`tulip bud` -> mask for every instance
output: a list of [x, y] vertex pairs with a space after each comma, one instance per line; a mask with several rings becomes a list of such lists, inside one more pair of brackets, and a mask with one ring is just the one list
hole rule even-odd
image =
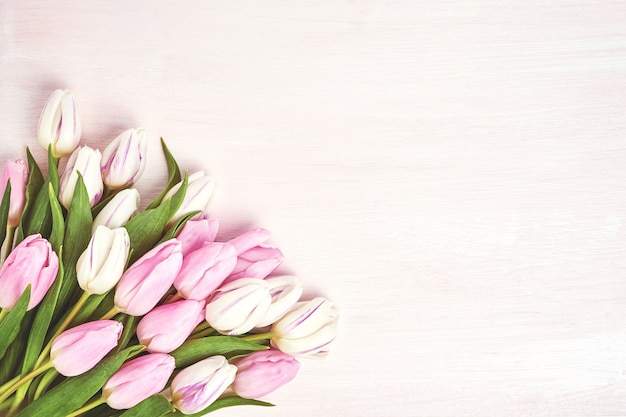
[[234, 248], [230, 245], [226, 243], [205, 242], [203, 246], [183, 258], [183, 265], [179, 273], [174, 282], [174, 286], [183, 297], [198, 300], [203, 300], [208, 298], [212, 292], [220, 286], [224, 280], [230, 273], [235, 265], [236, 259]]
[[[203, 211], [208, 204], [215, 188], [215, 182], [211, 176], [206, 176], [202, 170], [193, 174], [188, 177], [188, 185], [181, 206], [171, 219], [169, 224], [173, 224], [185, 215], [194, 211]], [[182, 182], [172, 187], [164, 197], [164, 201], [171, 197], [180, 189]]]
[[133, 407], [145, 399], [163, 390], [175, 368], [175, 361], [173, 357], [167, 354], [161, 353], [153, 353], [133, 359], [122, 365], [118, 371], [107, 381], [102, 390], [102, 395], [109, 407], [116, 409], [128, 409]]
[[284, 258], [283, 254], [277, 247], [262, 244], [270, 237], [270, 232], [261, 228], [256, 228], [245, 233], [227, 242], [234, 246], [238, 256], [236, 265], [230, 275], [225, 281], [227, 283], [245, 277], [260, 278], [264, 278], [276, 269], [282, 262]]
[[129, 235], [125, 228], [121, 227], [112, 230], [104, 226], [98, 226], [85, 250], [77, 260], [76, 269], [78, 283], [83, 290], [91, 294], [103, 294], [113, 288], [117, 283], [121, 277], [124, 270], [129, 253], [130, 245]]
[[82, 324], [63, 332], [53, 340], [50, 355], [51, 362], [56, 370], [61, 374], [68, 377], [82, 374], [90, 370], [116, 346], [123, 330], [123, 325], [117, 321], [109, 320], [100, 320]]
[[4, 195], [9, 179], [11, 184], [9, 211], [8, 216], [8, 227], [14, 227], [18, 225], [25, 203], [25, 190], [28, 179], [28, 167], [24, 160], [19, 158], [14, 160], [10, 160], [6, 162], [0, 176], [0, 201]]
[[92, 207], [98, 202], [102, 195], [103, 191], [103, 185], [100, 170], [100, 163], [101, 155], [99, 150], [95, 150], [86, 146], [78, 148], [71, 154], [60, 180], [60, 186], [59, 199], [65, 208], [69, 209], [70, 207], [79, 173], [81, 174], [86, 188], [90, 204]]
[[327, 345], [336, 337], [337, 329], [338, 311], [333, 303], [322, 297], [317, 297], [310, 301], [300, 302], [296, 304], [280, 319], [273, 325], [271, 330], [272, 336], [270, 341], [272, 346], [285, 353], [297, 356], [311, 356], [322, 357], [328, 353]]
[[226, 389], [234, 381], [237, 370], [235, 366], [229, 364], [225, 357], [221, 356], [213, 356], [198, 362], [180, 371], [174, 378], [171, 383], [171, 387], [172, 403], [184, 414], [192, 414], [200, 412], [214, 402]]
[[58, 257], [47, 240], [36, 234], [27, 237], [18, 244], [10, 253], [0, 269], [0, 307], [8, 310], [12, 309], [27, 287], [31, 285], [30, 297], [27, 309], [30, 310], [39, 304], [55, 280], [58, 270]]
[[267, 283], [261, 279], [249, 278], [243, 278], [225, 285], [214, 292], [206, 307], [206, 320], [214, 329], [223, 334], [230, 335], [239, 335], [247, 332], [256, 326], [266, 313], [271, 303], [271, 297]]
[[181, 245], [177, 239], [171, 239], [160, 244], [148, 252], [127, 269], [121, 278], [117, 286], [114, 299], [115, 304], [119, 311], [134, 316], [141, 316], [146, 314], [154, 307], [170, 288], [182, 265]]
[[72, 153], [78, 145], [81, 134], [81, 126], [77, 102], [72, 93], [68, 90], [62, 90], [58, 89], [53, 92], [43, 109], [39, 122], [38, 131], [38, 137], [40, 145], [47, 151], [49, 145], [51, 145], [53, 157], [59, 158]]
[[182, 251], [183, 257], [185, 257], [192, 252], [202, 247], [205, 242], [214, 242], [219, 227], [219, 223], [217, 219], [210, 220], [206, 218], [196, 220], [189, 220], [178, 234], [177, 239], [182, 243]]
[[140, 194], [135, 188], [120, 190], [102, 209], [93, 221], [92, 230], [93, 231], [100, 225], [113, 229], [120, 227], [126, 224], [131, 217], [137, 212], [140, 202]]
[[102, 175], [104, 183], [111, 189], [120, 189], [136, 182], [143, 172], [146, 160], [145, 157], [147, 150], [147, 135], [145, 130], [141, 129], [128, 129], [115, 138], [105, 149], [102, 156], [101, 167]]
[[232, 387], [237, 394], [241, 397], [251, 399], [255, 399], [266, 395], [274, 391], [295, 378], [300, 367], [300, 363], [292, 356], [276, 350], [267, 350], [265, 351], [257, 351], [235, 362], [237, 369], [237, 374]]
[[188, 300], [181, 300], [173, 303], [161, 305], [156, 307], [145, 315], [140, 321], [137, 327], [136, 333], [140, 343], [146, 346], [149, 352], [157, 353], [168, 353], [179, 347], [193, 331], [196, 326], [204, 320], [204, 301]]
[[265, 281], [268, 285], [271, 296], [271, 303], [269, 309], [261, 320], [257, 323], [256, 327], [263, 327], [272, 324], [286, 313], [300, 298], [303, 292], [303, 288], [301, 280], [294, 276], [279, 276], [275, 277], [266, 278]]

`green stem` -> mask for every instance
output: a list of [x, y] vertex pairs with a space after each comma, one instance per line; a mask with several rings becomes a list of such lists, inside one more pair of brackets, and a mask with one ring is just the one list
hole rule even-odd
[[242, 340], [251, 341], [267, 340], [271, 338], [272, 334], [271, 332], [269, 332], [265, 333], [253, 334], [241, 337]]
[[98, 320], [107, 320], [111, 319], [120, 312], [119, 311], [115, 306], [110, 310]]
[[212, 334], [215, 332], [213, 328], [209, 327], [209, 328], [199, 331], [191, 335], [188, 339], [189, 340], [197, 339], [200, 338], [211, 335]]
[[0, 312], [0, 324], [8, 314], [9, 312], [10, 311], [6, 309], [2, 309]]
[[21, 386], [34, 378], [44, 372], [53, 367], [52, 363], [49, 362], [32, 371], [28, 374], [21, 378], [0, 396], [0, 403], [4, 402], [8, 398]]
[[46, 358], [50, 352], [53, 341], [64, 331], [68, 328], [87, 300], [89, 298], [90, 294], [84, 291], [81, 296], [65, 319], [60, 326], [53, 335], [48, 343], [44, 348], [39, 356], [37, 361], [34, 367], [38, 367]]
[[14, 241], [16, 227], [7, 226], [7, 238], [5, 243], [4, 252], [2, 256], [2, 261], [6, 260], [12, 250], [13, 245]]
[[38, 399], [46, 391], [49, 386], [59, 374], [54, 368], [47, 371], [42, 377], [37, 386], [33, 399], [34, 401]]
[[80, 415], [85, 412], [97, 407], [102, 404], [105, 403], [105, 399], [102, 397], [98, 398], [100, 399], [95, 400], [90, 403], [87, 404], [75, 411], [67, 415], [66, 417], [75, 417]]
[[7, 390], [20, 379], [20, 375], [17, 375], [17, 376], [7, 382], [0, 387], [0, 394], [2, 394]]

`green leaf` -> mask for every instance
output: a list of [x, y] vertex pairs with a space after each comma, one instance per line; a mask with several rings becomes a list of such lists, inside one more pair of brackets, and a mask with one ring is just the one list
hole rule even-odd
[[63, 261], [65, 268], [65, 273], [59, 295], [55, 317], [59, 316], [70, 300], [75, 291], [78, 287], [76, 276], [76, 263], [81, 254], [87, 247], [91, 237], [92, 220], [88, 194], [81, 175], [79, 173], [66, 222], [65, 234], [63, 242]]
[[20, 325], [26, 313], [30, 297], [31, 287], [29, 284], [18, 300], [13, 309], [9, 311], [0, 323], [0, 335], [3, 335], [0, 339], [0, 359], [4, 356], [10, 344], [13, 342], [20, 332]]
[[25, 205], [21, 216], [15, 243], [17, 244], [23, 240], [26, 235], [24, 231], [25, 223], [24, 225], [25, 219], [29, 218], [29, 214], [32, 206], [43, 184], [44, 180], [40, 169], [33, 157], [28, 147], [26, 149], [27, 158], [29, 169], [29, 177], [25, 191]]
[[22, 410], [17, 416], [22, 417], [63, 417], [78, 409], [97, 393], [111, 376], [117, 371], [126, 360], [136, 355], [145, 348], [142, 346], [133, 346], [103, 360], [93, 369], [81, 375], [65, 379], [65, 380], [36, 401], [31, 403]]
[[130, 409], [124, 412], [120, 417], [160, 417], [168, 414], [174, 410], [173, 405], [162, 395], [157, 395], [149, 397]]
[[115, 350], [119, 351], [126, 347], [129, 343], [131, 339], [135, 336], [137, 325], [137, 321], [138, 317], [129, 315], [123, 315], [123, 331], [118, 343], [118, 348]]
[[130, 250], [133, 252], [129, 259], [131, 264], [141, 257], [156, 245], [162, 237], [164, 229], [170, 217], [169, 201], [168, 201], [154, 209], [146, 210], [138, 214], [134, 217], [124, 226], [127, 230], [130, 240]]
[[170, 204], [170, 208], [169, 217], [168, 221], [173, 217], [181, 206], [184, 200], [186, 193], [188, 185], [188, 175], [186, 172], [180, 187], [170, 198], [169, 196]]
[[211, 356], [220, 355], [236, 354], [242, 351], [248, 351], [248, 352], [268, 349], [267, 347], [235, 337], [229, 336], [212, 336], [204, 338], [189, 340], [170, 354], [175, 358], [177, 368], [185, 367]]
[[52, 229], [49, 241], [54, 251], [60, 254], [60, 249], [63, 243], [65, 231], [65, 221], [63, 215], [62, 209], [53, 186], [52, 183], [48, 183], [49, 200], [52, 218]]
[[163, 138], [161, 138], [161, 143], [163, 151], [166, 161], [168, 172], [168, 182], [166, 187], [150, 204], [146, 209], [152, 209], [158, 207], [166, 193], [175, 185], [181, 181], [180, 169], [176, 161], [172, 155], [167, 147]]
[[201, 212], [199, 209], [198, 211], [194, 211], [187, 214], [180, 219], [169, 229], [165, 235], [161, 240], [162, 242], [173, 238], [177, 236], [180, 231], [189, 220], [193, 217]]
[[42, 350], [50, 325], [57, 301], [59, 292], [61, 287], [64, 273], [63, 269], [63, 265], [60, 261], [57, 276], [51, 287], [40, 304], [38, 308], [32, 325], [27, 344], [22, 365], [21, 375], [25, 375], [32, 370]]
[[3, 193], [2, 201], [0, 204], [0, 248], [4, 242], [6, 238], [7, 233], [8, 217], [10, 205], [10, 197], [11, 189], [10, 178], [7, 182], [4, 194]]
[[250, 399], [246, 399], [236, 396], [228, 396], [220, 398], [215, 401], [209, 406], [203, 410], [197, 413], [191, 414], [185, 414], [179, 411], [174, 412], [167, 415], [169, 417], [181, 417], [185, 416], [196, 417], [201, 417], [207, 414], [222, 408], [241, 405], [270, 406], [274, 406], [274, 404], [258, 400]]
[[[39, 233], [46, 238], [49, 237], [51, 225], [51, 213], [49, 201], [49, 193], [47, 187], [41, 187], [37, 195], [31, 212], [26, 225], [25, 232], [25, 236]], [[52, 156], [51, 146], [48, 147], [48, 173], [45, 182], [51, 184], [56, 194], [58, 194], [60, 183], [57, 165], [58, 161]]]

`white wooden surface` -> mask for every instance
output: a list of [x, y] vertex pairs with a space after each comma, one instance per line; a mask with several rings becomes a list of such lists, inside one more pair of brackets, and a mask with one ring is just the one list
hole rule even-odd
[[35, 128], [40, 108], [53, 88], [71, 88], [81, 100], [85, 143], [102, 147], [124, 128], [142, 125], [153, 137], [148, 171], [138, 185], [143, 192], [155, 192], [165, 177], [157, 137], [164, 136], [183, 167], [208, 170], [221, 184], [212, 213], [222, 221], [222, 238], [258, 225], [268, 228], [288, 258], [283, 269], [301, 275], [308, 285], [308, 295], [327, 294], [342, 310], [341, 333], [326, 361], [306, 361], [297, 380], [268, 397], [277, 407], [220, 410], [221, 416], [593, 416], [626, 415], [626, 7], [622, 1], [407, 0], [401, 1], [147, 1], [114, 2], [1, 0], [0, 5], [0, 127], [2, 160], [22, 154], [25, 145], [37, 149]]

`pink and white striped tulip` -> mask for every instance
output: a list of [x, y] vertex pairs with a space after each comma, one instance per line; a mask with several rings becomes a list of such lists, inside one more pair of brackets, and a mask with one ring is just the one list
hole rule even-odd
[[109, 406], [114, 409], [128, 409], [133, 407], [145, 399], [153, 395], [158, 393], [164, 389], [175, 368], [175, 361], [173, 357], [164, 353], [153, 353], [135, 358], [124, 364], [120, 368], [106, 383], [103, 388], [102, 393], [104, 399]]
[[90, 294], [104, 294], [113, 288], [119, 281], [124, 271], [129, 253], [130, 247], [130, 241], [128, 233], [125, 228], [121, 227], [114, 229], [110, 229], [104, 226], [98, 226], [93, 234], [87, 247], [77, 261], [76, 266], [77, 280], [81, 288]]
[[79, 375], [88, 371], [98, 364], [102, 358], [116, 346], [123, 329], [122, 323], [111, 320], [100, 320], [82, 324], [63, 332], [53, 340], [50, 355], [51, 362], [55, 369], [61, 374], [69, 377]]
[[301, 281], [298, 277], [292, 276], [278, 276], [266, 278], [265, 281], [269, 287], [269, 291], [271, 296], [271, 303], [268, 310], [261, 320], [257, 323], [256, 327], [262, 327], [270, 325], [277, 321], [281, 317], [300, 299], [303, 291], [303, 286]]
[[18, 225], [25, 203], [25, 191], [28, 180], [28, 166], [22, 158], [7, 161], [4, 166], [0, 178], [0, 201], [4, 195], [9, 179], [11, 186], [8, 219], [8, 227], [14, 227]]
[[184, 414], [192, 414], [200, 412], [214, 402], [226, 389], [233, 381], [237, 372], [237, 368], [233, 365], [229, 364], [225, 357], [221, 356], [213, 356], [198, 362], [180, 371], [172, 380], [171, 387], [172, 403]]
[[119, 191], [101, 210], [93, 221], [92, 230], [94, 231], [100, 225], [113, 229], [124, 226], [137, 211], [140, 204], [140, 194], [135, 188], [130, 188]]
[[72, 153], [79, 143], [81, 134], [81, 124], [77, 102], [73, 94], [68, 90], [57, 89], [52, 93], [44, 107], [41, 114], [38, 126], [38, 136], [39, 142], [43, 149], [47, 150], [50, 145], [54, 157], [59, 158]]
[[271, 303], [271, 297], [268, 284], [264, 280], [253, 278], [243, 278], [224, 285], [213, 293], [206, 306], [206, 321], [219, 333], [227, 335], [237, 335], [245, 333], [254, 328], [267, 312]]
[[180, 269], [182, 264], [181, 243], [176, 239], [171, 239], [160, 244], [145, 254], [127, 269], [122, 276], [117, 286], [114, 298], [115, 305], [120, 312], [135, 316], [141, 316], [146, 314], [154, 307], [170, 288]]
[[297, 303], [280, 319], [271, 327], [271, 345], [285, 353], [298, 356], [324, 357], [328, 352], [328, 346], [336, 337], [337, 329], [338, 311], [332, 302], [322, 297], [318, 297], [311, 300]]
[[185, 257], [194, 251], [201, 248], [205, 242], [214, 242], [219, 226], [219, 221], [215, 219], [201, 218], [203, 219], [189, 220], [178, 234], [177, 239], [182, 243], [182, 251], [183, 257]]
[[79, 172], [84, 181], [91, 208], [101, 199], [103, 191], [103, 184], [100, 172], [100, 165], [101, 155], [99, 150], [95, 150], [87, 146], [83, 146], [76, 149], [69, 158], [64, 171], [60, 178], [59, 200], [64, 207], [68, 209], [70, 208]]
[[27, 309], [31, 310], [39, 304], [55, 280], [58, 271], [59, 261], [49, 242], [38, 234], [27, 236], [11, 252], [0, 269], [0, 307], [8, 310], [12, 309], [27, 287], [31, 285], [30, 297]]
[[237, 374], [235, 380], [232, 385], [233, 390], [242, 398], [256, 399], [266, 395], [274, 391], [294, 379], [297, 374], [301, 364], [292, 356], [277, 350], [267, 350], [254, 352], [246, 357], [236, 360]]
[[102, 177], [105, 184], [111, 189], [120, 189], [136, 182], [143, 172], [145, 168], [147, 147], [148, 142], [147, 137], [147, 132], [143, 129], [128, 129], [119, 135], [107, 146], [103, 152], [101, 164]]
[[181, 300], [171, 303], [158, 306], [153, 309], [144, 316], [138, 324], [136, 332], [140, 343], [146, 346], [148, 351], [154, 353], [168, 353], [174, 350], [183, 344], [183, 343], [193, 331], [196, 326], [204, 320], [204, 301], [188, 300]]
[[227, 243], [205, 242], [202, 247], [190, 253], [184, 258], [182, 267], [173, 285], [184, 298], [199, 300], [204, 300], [208, 298], [212, 292], [218, 288], [230, 273], [235, 265], [236, 261], [235, 249]]

